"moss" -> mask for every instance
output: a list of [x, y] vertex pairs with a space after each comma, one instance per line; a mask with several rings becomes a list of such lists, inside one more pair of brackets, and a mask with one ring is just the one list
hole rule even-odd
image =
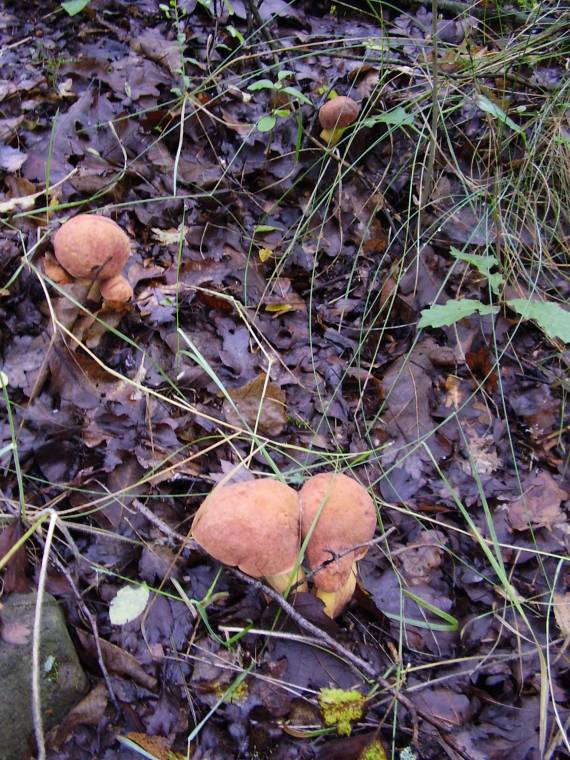
[[320, 690], [319, 703], [322, 712], [325, 725], [330, 726], [336, 726], [338, 735], [350, 735], [351, 731], [351, 723], [362, 718], [365, 701], [365, 697], [359, 692], [355, 690], [346, 690], [330, 688], [325, 688]]
[[380, 741], [378, 740], [373, 740], [370, 745], [365, 748], [359, 756], [358, 760], [387, 760], [387, 756], [385, 751]]

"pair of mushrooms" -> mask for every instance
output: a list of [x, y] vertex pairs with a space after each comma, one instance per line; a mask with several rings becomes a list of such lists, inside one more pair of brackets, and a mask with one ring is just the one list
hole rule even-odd
[[299, 492], [276, 480], [265, 478], [216, 487], [203, 502], [195, 515], [192, 527], [192, 537], [208, 554], [225, 564], [237, 567], [252, 577], [263, 578], [281, 594], [294, 585], [300, 591], [308, 590], [299, 559], [302, 540], [306, 542], [305, 556], [308, 566], [314, 573], [313, 581], [316, 595], [324, 602], [326, 615], [333, 618], [340, 614], [352, 597], [356, 584], [357, 561], [365, 555], [376, 528], [376, 513], [373, 502], [366, 489], [350, 477], [339, 473], [322, 473], [308, 479]]
[[49, 271], [52, 278], [59, 282], [66, 282], [68, 275], [79, 280], [98, 281], [101, 295], [107, 301], [124, 304], [132, 298], [133, 289], [122, 273], [131, 252], [130, 240], [121, 227], [112, 220], [102, 216], [87, 214], [80, 214], [66, 221], [57, 231], [54, 237], [53, 244], [55, 258], [62, 271], [52, 264]]

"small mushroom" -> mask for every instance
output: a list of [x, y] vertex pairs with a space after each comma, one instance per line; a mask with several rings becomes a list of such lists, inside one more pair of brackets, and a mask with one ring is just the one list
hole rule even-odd
[[325, 603], [325, 612], [331, 619], [340, 614], [352, 597], [356, 585], [357, 561], [363, 558], [368, 549], [367, 545], [374, 536], [376, 525], [376, 510], [368, 491], [355, 480], [342, 473], [320, 473], [308, 479], [299, 492], [301, 516], [301, 530], [303, 539], [309, 536], [306, 551], [308, 566], [313, 570], [327, 563], [315, 573], [314, 580], [317, 596]]
[[296, 491], [277, 480], [266, 478], [215, 487], [196, 512], [192, 526], [192, 537], [206, 552], [226, 565], [235, 566], [254, 578], [263, 578], [280, 593], [301, 581], [296, 590], [306, 590], [302, 568], [297, 565], [300, 545], [299, 503]]
[[102, 296], [105, 301], [112, 302], [119, 304], [128, 302], [133, 297], [133, 289], [127, 279], [122, 275], [117, 276], [101, 281], [100, 290]]
[[321, 137], [330, 146], [334, 146], [340, 139], [346, 128], [354, 122], [357, 118], [361, 107], [351, 98], [347, 96], [338, 96], [323, 105], [319, 111], [319, 121], [322, 128]]
[[56, 232], [53, 242], [55, 256], [59, 264], [70, 274], [77, 278], [98, 279], [110, 279], [121, 273], [130, 254], [130, 240], [123, 230], [112, 220], [102, 216], [87, 214], [80, 214], [66, 221]]

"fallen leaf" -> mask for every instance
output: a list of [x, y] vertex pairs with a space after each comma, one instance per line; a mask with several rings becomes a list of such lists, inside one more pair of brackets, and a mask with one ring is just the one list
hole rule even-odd
[[15, 645], [24, 645], [29, 642], [32, 632], [30, 627], [14, 621], [10, 623], [3, 623], [1, 627], [1, 637], [4, 642]]
[[447, 539], [441, 531], [433, 530], [428, 530], [420, 533], [418, 537], [408, 545], [399, 550], [397, 556], [404, 574], [411, 585], [416, 585], [424, 582], [429, 583], [432, 571], [440, 566], [443, 558], [443, 551], [441, 547], [447, 543]]
[[97, 725], [103, 716], [107, 705], [108, 699], [106, 685], [102, 682], [96, 686], [69, 712], [67, 716], [61, 724], [53, 729], [48, 738], [48, 743], [51, 748], [58, 750], [74, 733], [74, 729], [79, 725]]
[[[104, 663], [110, 672], [131, 678], [137, 683], [146, 688], [152, 690], [156, 688], [157, 682], [155, 678], [147, 673], [134, 656], [125, 650], [105, 640], [100, 638], [99, 641], [101, 652]], [[97, 658], [97, 648], [94, 636], [80, 629], [75, 630], [86, 652], [94, 658]]]
[[19, 170], [27, 158], [28, 155], [19, 150], [5, 145], [0, 145], [0, 168], [8, 172], [14, 172]]
[[508, 518], [513, 530], [523, 531], [529, 529], [529, 524], [536, 528], [541, 527], [552, 528], [553, 524], [563, 520], [560, 507], [563, 500], [567, 499], [569, 495], [565, 490], [561, 489], [548, 472], [544, 471], [536, 471], [525, 480], [523, 485], [524, 491], [520, 497], [511, 502], [507, 507]]
[[566, 592], [565, 594], [555, 593], [553, 596], [554, 605], [553, 606], [554, 615], [559, 628], [565, 638], [570, 638], [570, 592]]
[[258, 376], [243, 386], [229, 391], [231, 397], [237, 409], [237, 413], [228, 400], [224, 401], [224, 414], [227, 421], [237, 426], [242, 426], [245, 421], [251, 428], [255, 428], [264, 435], [277, 436], [282, 433], [287, 423], [286, 400], [285, 394], [281, 388], [270, 381], [266, 381], [266, 374], [261, 372]]
[[159, 736], [151, 736], [138, 732], [129, 732], [126, 737], [148, 754], [158, 760], [182, 760], [187, 756], [174, 752], [169, 749], [169, 742], [165, 737]]
[[[30, 582], [26, 575], [28, 564], [26, 550], [25, 546], [21, 546], [12, 556], [5, 567], [3, 579], [3, 594], [9, 594], [14, 592], [25, 593], [30, 589]], [[5, 556], [10, 549], [17, 543], [23, 533], [22, 527], [20, 522], [16, 521], [4, 529], [0, 535], [0, 558]]]
[[111, 601], [109, 609], [109, 617], [113, 625], [122, 625], [133, 621], [145, 610], [150, 594], [149, 588], [144, 583], [137, 586], [127, 586], [120, 589], [116, 595]]

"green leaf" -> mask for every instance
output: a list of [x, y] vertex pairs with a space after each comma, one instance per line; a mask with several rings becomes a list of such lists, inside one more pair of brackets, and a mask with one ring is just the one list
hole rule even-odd
[[499, 294], [501, 286], [504, 284], [504, 277], [499, 273], [491, 273], [491, 269], [499, 265], [495, 256], [491, 255], [482, 255], [465, 253], [460, 251], [454, 247], [450, 247], [450, 253], [455, 259], [463, 261], [473, 266], [487, 279], [492, 290], [495, 294]]
[[277, 77], [278, 81], [282, 81], [284, 79], [289, 77], [294, 76], [294, 72], [289, 70], [282, 70], [278, 72]]
[[245, 44], [245, 39], [242, 33], [232, 25], [228, 25], [226, 28], [230, 35], [234, 38], [238, 40], [242, 45]]
[[90, 0], [66, 0], [63, 2], [61, 2], [61, 7], [67, 12], [69, 16], [74, 16], [81, 12], [85, 7], [89, 4]]
[[275, 83], [268, 79], [262, 79], [253, 83], [247, 87], [247, 91], [256, 91], [264, 89], [275, 89]]
[[377, 124], [382, 123], [398, 127], [407, 126], [412, 126], [414, 119], [413, 114], [408, 113], [403, 107], [399, 106], [385, 113], [377, 114], [368, 118], [363, 121], [363, 126], [367, 127], [371, 127]]
[[524, 130], [511, 119], [507, 115], [500, 106], [484, 96], [480, 94], [476, 100], [476, 105], [483, 111], [496, 118], [514, 131], [526, 137]]
[[271, 131], [274, 127], [276, 123], [276, 117], [271, 114], [270, 115], [266, 115], [260, 118], [256, 125], [257, 130], [263, 133]]
[[148, 586], [144, 583], [137, 586], [128, 586], [121, 588], [110, 603], [109, 612], [110, 620], [113, 625], [123, 625], [136, 619], [144, 610], [147, 604], [150, 592]]
[[486, 305], [475, 299], [459, 299], [455, 300], [451, 299], [444, 305], [433, 305], [426, 309], [422, 310], [420, 319], [418, 324], [418, 328], [432, 327], [435, 328], [452, 325], [458, 321], [477, 312], [482, 315], [489, 315], [498, 312], [498, 307]]
[[282, 92], [286, 93], [295, 98], [301, 102], [308, 105], [312, 105], [312, 101], [299, 90], [292, 86], [287, 86], [282, 88]]
[[537, 300], [517, 299], [512, 299], [507, 301], [507, 305], [519, 314], [523, 319], [535, 321], [547, 336], [570, 343], [570, 313], [554, 302], [545, 302]]
[[265, 233], [273, 231], [280, 229], [280, 228], [272, 225], [268, 225], [260, 224], [261, 225], [256, 225], [254, 228], [254, 234], [258, 234]]

